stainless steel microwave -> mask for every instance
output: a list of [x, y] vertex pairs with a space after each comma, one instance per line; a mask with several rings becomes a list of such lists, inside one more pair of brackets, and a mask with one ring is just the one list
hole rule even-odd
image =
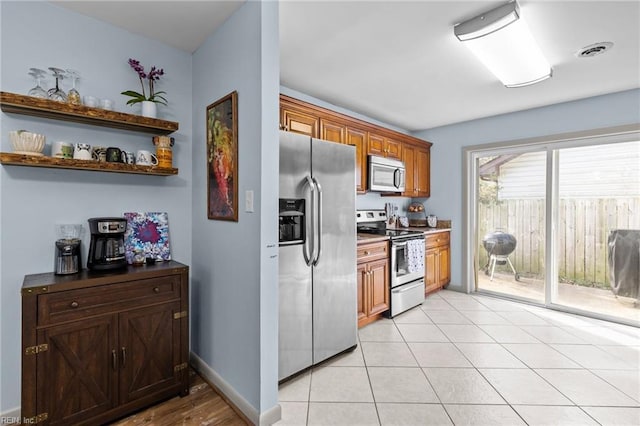
[[368, 159], [369, 161], [369, 190], [381, 192], [404, 192], [405, 188], [405, 178], [406, 174], [404, 162], [398, 160], [370, 155]]

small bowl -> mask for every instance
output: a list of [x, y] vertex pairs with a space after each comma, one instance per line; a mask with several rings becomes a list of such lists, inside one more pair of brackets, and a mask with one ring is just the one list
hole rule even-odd
[[19, 130], [15, 131], [10, 131], [9, 134], [14, 153], [37, 156], [43, 156], [42, 152], [45, 146], [46, 139], [45, 135], [30, 132], [23, 130]]

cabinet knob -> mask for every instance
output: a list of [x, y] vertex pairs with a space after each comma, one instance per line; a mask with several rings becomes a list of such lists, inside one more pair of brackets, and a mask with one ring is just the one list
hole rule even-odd
[[365, 250], [364, 253], [364, 255], [368, 255], [366, 256], [370, 255], [370, 252]]
[[70, 307], [73, 308], [77, 308], [79, 307], [79, 303], [77, 301], [73, 301], [70, 303]]
[[153, 291], [156, 293], [159, 293], [160, 291], [159, 287], [154, 287]]

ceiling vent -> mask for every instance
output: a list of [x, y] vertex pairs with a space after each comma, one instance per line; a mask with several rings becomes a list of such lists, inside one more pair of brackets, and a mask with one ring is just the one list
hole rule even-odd
[[613, 47], [613, 42], [599, 42], [584, 47], [575, 53], [577, 57], [582, 58], [591, 57], [599, 55], [609, 50]]

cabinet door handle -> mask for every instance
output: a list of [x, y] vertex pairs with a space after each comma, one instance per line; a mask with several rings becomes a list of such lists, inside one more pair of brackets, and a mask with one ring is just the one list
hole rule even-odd
[[113, 351], [112, 349], [112, 366], [114, 370], [117, 370], [117, 356], [115, 348]]
[[153, 291], [156, 293], [159, 293], [160, 291], [159, 287], [154, 287]]
[[124, 347], [121, 348], [122, 363], [121, 367], [124, 368], [126, 363], [126, 348]]
[[77, 308], [79, 307], [79, 303], [77, 301], [73, 301], [70, 303], [70, 307], [73, 308]]

